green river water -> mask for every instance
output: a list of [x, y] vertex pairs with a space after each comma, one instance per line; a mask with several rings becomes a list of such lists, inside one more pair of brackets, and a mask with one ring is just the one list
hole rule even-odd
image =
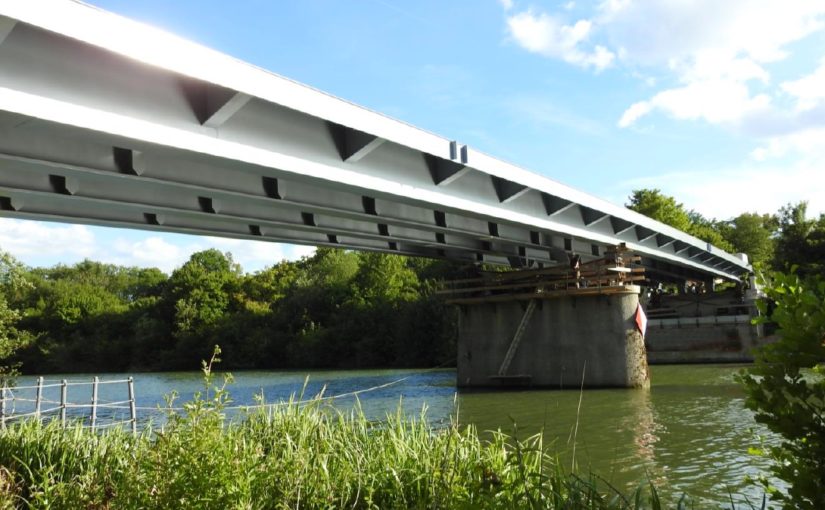
[[[630, 490], [640, 481], [651, 478], [671, 500], [684, 492], [704, 507], [726, 502], [731, 492], [740, 503], [746, 496], [759, 507], [762, 491], [745, 483], [745, 477], [767, 473], [766, 460], [748, 454], [748, 447], [758, 445], [757, 433], [775, 440], [754, 422], [751, 413], [743, 407], [744, 396], [733, 375], [743, 367], [724, 365], [653, 366], [651, 390], [609, 390], [456, 391], [454, 370], [419, 371], [399, 370], [285, 372], [263, 371], [237, 372], [230, 390], [235, 404], [254, 404], [254, 395], [262, 393], [268, 402], [277, 401], [301, 392], [308, 375], [304, 396], [311, 396], [324, 389], [325, 395], [335, 395], [387, 385], [358, 395], [366, 415], [378, 420], [401, 405], [406, 413], [418, 413], [426, 406], [428, 417], [435, 425], [449, 423], [457, 414], [459, 423], [475, 425], [482, 432], [499, 428], [522, 437], [544, 431], [545, 443], [551, 445], [565, 465], [590, 469], [617, 487]], [[140, 421], [159, 420], [156, 407], [163, 404], [163, 395], [175, 389], [184, 401], [201, 388], [200, 373], [133, 373]], [[103, 385], [99, 397], [102, 402], [125, 400], [125, 385]], [[88, 386], [71, 387], [69, 402], [89, 401]], [[345, 408], [355, 405], [353, 397], [336, 398], [335, 405]], [[121, 379], [128, 374], [103, 374], [101, 380]], [[58, 388], [47, 388], [45, 398], [59, 399], [56, 393]], [[35, 382], [30, 375], [17, 381], [21, 387]], [[90, 376], [73, 374], [65, 378], [72, 380], [88, 380]], [[64, 376], [49, 375], [46, 383], [57, 381]], [[107, 420], [106, 410], [98, 410], [99, 420]], [[21, 403], [16, 412], [26, 411]]]

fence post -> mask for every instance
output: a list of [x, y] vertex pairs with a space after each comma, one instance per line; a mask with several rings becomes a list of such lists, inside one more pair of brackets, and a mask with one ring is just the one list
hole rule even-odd
[[128, 392], [130, 404], [130, 408], [131, 426], [133, 435], [137, 435], [137, 425], [136, 408], [135, 401], [134, 384], [133, 377], [130, 376], [128, 379]]
[[37, 384], [35, 404], [35, 416], [38, 420], [40, 418], [41, 406], [42, 395], [43, 377], [41, 376], [37, 378]]
[[98, 389], [99, 377], [95, 376], [93, 380], [92, 395], [91, 425], [91, 428], [94, 429], [96, 425], [97, 411]]
[[66, 423], [67, 403], [67, 380], [63, 379], [61, 386], [61, 400], [60, 398], [61, 406], [61, 412], [60, 416], [62, 425], [65, 427]]
[[6, 428], [6, 384], [4, 381], [2, 388], [2, 397], [0, 400], [0, 427], [4, 429]]

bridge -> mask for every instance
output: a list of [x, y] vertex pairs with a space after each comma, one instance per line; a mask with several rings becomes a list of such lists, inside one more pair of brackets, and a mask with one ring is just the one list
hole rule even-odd
[[540, 269], [567, 264], [574, 253], [586, 262], [602, 258], [607, 250], [621, 243], [640, 256], [647, 273], [665, 281], [736, 279], [750, 268], [746, 260], [661, 223], [480, 152], [456, 140], [444, 138], [137, 22], [70, 0], [6, 0], [0, 3], [0, 212], [2, 216], [366, 250]]
[[663, 278], [706, 280], [717, 277], [735, 280], [748, 269], [748, 262], [675, 229], [447, 139], [358, 106], [155, 29], [71, 0], [5, 0], [0, 7], [0, 186], [0, 207], [3, 216], [370, 250], [529, 267], [567, 263], [567, 254], [577, 253], [585, 260], [601, 257], [607, 247], [622, 243], [643, 256], [643, 265]]

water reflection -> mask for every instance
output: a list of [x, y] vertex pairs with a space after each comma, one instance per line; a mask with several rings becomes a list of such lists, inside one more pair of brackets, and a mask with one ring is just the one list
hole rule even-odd
[[661, 433], [665, 428], [656, 421], [650, 390], [639, 390], [629, 394], [629, 404], [630, 412], [621, 423], [621, 428], [632, 431], [635, 448], [635, 457], [639, 462], [632, 465], [624, 465], [621, 472], [633, 474], [641, 465], [645, 470], [648, 478], [658, 486], [666, 486], [668, 481], [666, 471], [662, 469], [656, 458], [657, 448]]
[[[512, 430], [515, 421], [521, 436], [544, 430], [546, 439], [552, 443], [564, 465], [591, 468], [615, 486], [631, 490], [644, 478], [653, 481], [668, 497], [677, 498], [684, 492], [694, 496], [697, 504], [726, 501], [731, 493], [738, 502], [747, 497], [761, 503], [761, 491], [744, 483], [746, 475], [757, 476], [768, 472], [765, 459], [747, 455], [747, 449], [755, 443], [753, 429], [770, 436], [764, 428], [757, 427], [750, 412], [744, 407], [744, 394], [732, 377], [739, 367], [719, 366], [658, 366], [653, 368], [651, 390], [621, 390], [551, 391], [534, 391], [495, 393], [460, 393], [461, 422], [476, 424], [480, 430]], [[583, 404], [578, 410], [580, 396]]]

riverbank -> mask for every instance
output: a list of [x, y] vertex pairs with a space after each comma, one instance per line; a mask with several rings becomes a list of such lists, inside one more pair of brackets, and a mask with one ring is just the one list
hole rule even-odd
[[[232, 406], [251, 406], [262, 393], [269, 402], [288, 400], [291, 394], [317, 395], [340, 396], [330, 403], [345, 413], [359, 405], [369, 421], [381, 421], [401, 407], [407, 416], [418, 416], [425, 405], [430, 426], [442, 428], [457, 420], [460, 426], [474, 426], [482, 440], [492, 439], [490, 431], [500, 429], [512, 434], [516, 423], [519, 438], [543, 432], [546, 445], [568, 470], [572, 464], [575, 448], [575, 463], [605, 478], [607, 482], [625, 492], [632, 492], [641, 479], [653, 478], [661, 492], [669, 495], [686, 493], [710, 507], [726, 505], [731, 491], [741, 502], [745, 496], [753, 500], [761, 497], [761, 491], [744, 480], [769, 475], [767, 458], [747, 454], [749, 448], [760, 446], [759, 436], [772, 445], [774, 437], [755, 421], [744, 405], [744, 393], [733, 377], [743, 366], [705, 365], [651, 366], [651, 391], [615, 389], [588, 390], [582, 394], [577, 390], [544, 390], [500, 392], [456, 391], [454, 370], [423, 371], [394, 369], [347, 371], [233, 371]], [[174, 405], [181, 408], [194, 393], [202, 390], [202, 374], [195, 372], [172, 372], [164, 373], [123, 373], [47, 376], [47, 383], [65, 379], [88, 383], [96, 375], [103, 381], [134, 377], [140, 427], [152, 420], [157, 427], [164, 415], [157, 410], [164, 405], [164, 396], [174, 389], [181, 395]], [[99, 401], [121, 401], [128, 398], [123, 385], [101, 385]], [[89, 404], [89, 385], [69, 387], [68, 400]], [[128, 408], [122, 414], [110, 415], [99, 408], [97, 420], [101, 425], [128, 418]], [[59, 401], [58, 387], [43, 391], [44, 399]], [[90, 419], [89, 408], [69, 410], [71, 415]], [[28, 376], [17, 379], [20, 386], [35, 384], [35, 378]], [[34, 399], [34, 392], [16, 391], [17, 396]], [[19, 402], [16, 413], [32, 410]], [[357, 403], [354, 396], [340, 397], [359, 391]]]
[[380, 422], [369, 421], [362, 413], [336, 411], [319, 400], [307, 405], [289, 404], [254, 413], [241, 420], [227, 421], [222, 411], [227, 402], [226, 394], [220, 391], [208, 400], [193, 400], [184, 414], [173, 416], [161, 432], [134, 435], [118, 429], [98, 433], [78, 425], [64, 429], [58, 423], [22, 422], [0, 433], [0, 508], [300, 508], [635, 508], [673, 507], [677, 501], [663, 503], [655, 486], [642, 480], [636, 490], [624, 492], [614, 488], [597, 475], [566, 472], [538, 434], [521, 440], [497, 432], [489, 441], [480, 439], [474, 427], [450, 426], [433, 430], [425, 416], [407, 417], [400, 412]]

